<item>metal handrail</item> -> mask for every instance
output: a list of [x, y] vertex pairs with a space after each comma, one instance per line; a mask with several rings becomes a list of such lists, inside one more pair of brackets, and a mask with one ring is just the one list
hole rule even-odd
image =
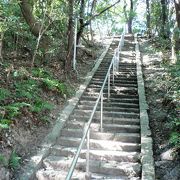
[[[114, 72], [118, 69], [117, 65], [119, 65], [119, 52], [121, 48], [121, 46], [125, 43], [121, 41], [124, 41], [124, 32], [123, 32], [119, 43], [118, 48], [116, 48], [110, 65], [103, 83], [102, 87], [100, 91], [92, 112], [89, 119], [84, 128], [84, 132], [79, 146], [71, 164], [70, 168], [66, 177], [66, 180], [70, 180], [72, 176], [77, 162], [81, 151], [85, 141], [87, 139], [87, 152], [86, 156], [87, 160], [86, 169], [86, 173], [89, 174], [89, 146], [90, 130], [90, 126], [92, 122], [93, 117], [97, 108], [99, 102], [101, 99], [101, 121], [100, 123], [101, 133], [103, 129], [103, 93], [106, 83], [108, 79], [108, 100], [110, 96], [110, 82], [111, 68], [113, 68], [113, 84], [114, 82]], [[116, 54], [117, 52], [117, 56]], [[87, 135], [87, 138], [86, 137]]]

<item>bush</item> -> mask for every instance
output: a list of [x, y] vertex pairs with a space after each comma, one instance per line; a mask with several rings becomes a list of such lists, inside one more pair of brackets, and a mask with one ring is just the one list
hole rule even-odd
[[9, 90], [2, 88], [0, 88], [0, 101], [5, 99], [11, 96], [11, 92]]

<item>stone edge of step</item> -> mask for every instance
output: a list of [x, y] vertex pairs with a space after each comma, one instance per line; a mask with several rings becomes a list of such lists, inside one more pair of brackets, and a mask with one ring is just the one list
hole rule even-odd
[[109, 43], [107, 45], [105, 49], [97, 60], [95, 65], [91, 72], [88, 73], [85, 79], [85, 82], [79, 88], [79, 89], [76, 93], [76, 95], [69, 100], [67, 105], [64, 108], [57, 119], [55, 125], [50, 133], [45, 137], [40, 149], [35, 156], [31, 157], [30, 161], [28, 163], [19, 174], [18, 177], [19, 180], [34, 180], [36, 171], [41, 167], [43, 159], [48, 156], [48, 155], [50, 152], [50, 147], [55, 144], [56, 141], [60, 134], [61, 130], [63, 127], [66, 121], [69, 117], [78, 103], [80, 99], [87, 87], [96, 71], [107, 53], [111, 44], [112, 44], [113, 40], [112, 38]]
[[144, 81], [142, 71], [142, 63], [141, 54], [139, 48], [139, 43], [136, 35], [135, 38], [135, 48], [136, 54], [137, 70], [137, 74], [138, 90], [139, 98], [140, 116], [141, 136], [141, 161], [142, 167], [141, 180], [155, 180], [155, 170], [154, 166], [153, 149], [152, 141], [151, 132], [149, 125], [149, 120], [147, 110], [148, 110], [148, 106], [146, 101], [145, 92]]

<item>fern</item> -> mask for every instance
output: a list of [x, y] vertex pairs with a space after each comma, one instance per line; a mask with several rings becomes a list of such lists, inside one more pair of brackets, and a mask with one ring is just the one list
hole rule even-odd
[[180, 133], [178, 132], [174, 132], [171, 134], [170, 141], [177, 149], [180, 149]]
[[8, 118], [10, 119], [19, 115], [20, 113], [21, 115], [21, 110], [20, 112], [21, 108], [22, 108], [26, 106], [29, 107], [31, 107], [31, 105], [27, 103], [23, 102], [21, 103], [14, 103], [7, 106], [4, 106], [4, 108], [6, 112]]
[[53, 109], [53, 105], [45, 101], [40, 100], [36, 101], [33, 105], [34, 106], [31, 106], [32, 113], [33, 112], [37, 112], [37, 113], [42, 111], [45, 110], [52, 110]]
[[3, 100], [11, 96], [11, 92], [9, 90], [2, 88], [0, 88], [0, 100]]
[[64, 83], [60, 83], [58, 80], [54, 79], [45, 78], [43, 81], [44, 85], [50, 90], [54, 90], [59, 92], [64, 95], [65, 94], [67, 93], [67, 89]]
[[11, 154], [9, 161], [9, 167], [13, 169], [17, 169], [20, 165], [20, 162], [21, 158], [17, 155], [15, 151], [14, 150]]
[[0, 165], [5, 166], [9, 165], [8, 164], [8, 162], [6, 158], [1, 154], [0, 155]]
[[25, 97], [29, 99], [31, 99], [37, 96], [38, 96], [39, 91], [37, 82], [34, 80], [26, 80], [24, 81], [19, 83], [15, 83], [16, 91], [16, 96], [19, 97]]
[[8, 129], [10, 124], [12, 123], [12, 121], [7, 119], [3, 119], [1, 120], [0, 121], [0, 128], [4, 129]]
[[32, 75], [36, 77], [47, 78], [47, 77], [51, 77], [50, 73], [45, 70], [42, 68], [34, 68], [32, 71]]

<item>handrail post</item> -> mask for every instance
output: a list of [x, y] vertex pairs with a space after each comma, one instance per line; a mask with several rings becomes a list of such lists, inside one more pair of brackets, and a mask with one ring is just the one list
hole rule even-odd
[[75, 27], [74, 40], [74, 49], [73, 62], [73, 70], [76, 70], [76, 58], [77, 44], [77, 17], [75, 20]]
[[119, 72], [119, 67], [120, 55], [120, 48], [118, 46], [117, 55], [117, 72]]
[[89, 154], [90, 148], [90, 130], [89, 128], [87, 135], [87, 145], [86, 158], [86, 175], [89, 176], [89, 164], [90, 154], [89, 156], [90, 152]]
[[110, 97], [110, 72], [109, 70], [108, 77], [108, 101]]
[[103, 130], [103, 93], [102, 91], [101, 98], [101, 116], [100, 129], [102, 133]]
[[[115, 69], [116, 57], [115, 55], [113, 58], [113, 86], [114, 84], [114, 79]], [[115, 50], [115, 52], [116, 52], [116, 51]]]

